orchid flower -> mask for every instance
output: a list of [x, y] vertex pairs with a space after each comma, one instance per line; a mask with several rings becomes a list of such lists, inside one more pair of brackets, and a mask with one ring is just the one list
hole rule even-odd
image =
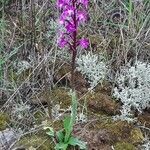
[[60, 11], [59, 24], [64, 28], [63, 33], [61, 32], [62, 35], [66, 35], [64, 36], [59, 36], [58, 41], [58, 46], [61, 48], [68, 47], [69, 49], [72, 53], [72, 74], [71, 72], [72, 78], [72, 84], [73, 82], [73, 77], [75, 66], [75, 61], [77, 53], [77, 47], [80, 46], [80, 47], [85, 49], [88, 48], [89, 44], [89, 40], [85, 38], [78, 39], [77, 37], [78, 31], [79, 26], [87, 21], [87, 9], [89, 1], [90, 0], [57, 0], [57, 4], [56, 2], [57, 7]]

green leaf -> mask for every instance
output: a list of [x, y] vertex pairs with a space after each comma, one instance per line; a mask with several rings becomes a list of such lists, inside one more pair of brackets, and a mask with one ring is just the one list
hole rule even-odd
[[71, 131], [72, 133], [73, 125], [72, 127], [71, 117], [67, 117], [65, 118], [63, 124], [64, 122], [65, 136], [64, 142], [67, 143], [70, 137]]
[[0, 60], [0, 65], [3, 65], [5, 62], [1, 57]]
[[44, 130], [48, 130], [47, 129], [50, 131], [46, 132], [46, 134], [52, 137], [54, 137], [54, 131], [52, 127], [44, 127]]
[[65, 133], [65, 137], [64, 141], [65, 143], [68, 142], [69, 139], [72, 131], [73, 130], [73, 126], [75, 122], [77, 113], [77, 103], [76, 94], [77, 93], [73, 92], [71, 94], [72, 100], [71, 111], [71, 115], [72, 116], [65, 118], [64, 123]]
[[56, 132], [56, 136], [57, 136], [59, 142], [63, 142], [65, 136], [63, 132], [63, 130], [59, 130], [61, 131]]
[[51, 0], [52, 4], [53, 3], [57, 0]]
[[66, 150], [68, 146], [68, 143], [64, 144], [66, 143], [58, 143], [57, 145], [56, 143], [55, 150]]
[[72, 145], [73, 146], [79, 146], [80, 149], [86, 149], [86, 142], [82, 141], [77, 138], [73, 137], [70, 137], [68, 144]]
[[63, 122], [64, 127], [65, 131], [66, 131], [70, 130], [70, 126], [72, 125], [70, 125], [71, 121], [70, 123], [71, 119], [71, 117], [66, 117]]

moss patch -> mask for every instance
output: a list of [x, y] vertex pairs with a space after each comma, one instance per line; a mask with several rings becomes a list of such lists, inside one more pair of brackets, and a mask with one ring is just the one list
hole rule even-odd
[[5, 130], [7, 126], [7, 125], [9, 122], [9, 116], [8, 115], [4, 113], [0, 113], [0, 131]]
[[140, 129], [139, 128], [136, 128], [132, 129], [130, 134], [130, 138], [132, 142], [132, 143], [136, 144], [141, 143], [144, 139], [144, 137]]
[[113, 101], [111, 97], [105, 94], [103, 94], [100, 90], [99, 92], [91, 93], [87, 94], [86, 97], [89, 109], [93, 110], [97, 112], [102, 111], [109, 115], [113, 115], [117, 113], [118, 108], [118, 104], [114, 101]]
[[32, 97], [31, 102], [34, 104], [44, 103], [50, 102], [53, 106], [57, 104], [60, 104], [60, 107], [63, 109], [68, 108], [70, 106], [71, 102], [71, 98], [68, 94], [69, 90], [64, 88], [58, 87], [57, 87], [51, 91], [47, 90], [43, 91], [37, 95]]
[[[38, 133], [34, 133], [29, 135], [27, 135], [23, 137], [18, 141], [14, 147], [22, 147], [28, 150], [28, 149], [33, 148], [35, 148], [37, 150], [54, 150], [54, 146], [55, 146], [53, 141], [51, 137], [47, 135], [45, 130], [42, 130], [38, 131]], [[63, 129], [63, 128], [62, 124], [63, 126], [62, 120], [58, 120], [53, 122], [50, 120], [46, 120], [44, 124], [44, 126], [48, 126], [54, 128], [54, 131], [59, 131], [57, 130]]]
[[23, 147], [26, 149], [32, 148], [31, 147], [36, 149], [37, 150], [53, 150], [54, 148], [53, 142], [51, 138], [46, 135], [46, 132], [45, 134], [43, 130], [43, 133], [35, 135], [34, 134], [32, 135], [28, 135], [22, 138], [21, 139], [15, 146], [16, 147]]
[[99, 129], [105, 129], [107, 130], [115, 136], [113, 137], [117, 140], [115, 141], [124, 140], [128, 139], [128, 138], [130, 134], [131, 129], [133, 128], [132, 125], [131, 125], [124, 121], [117, 121], [115, 122], [109, 119], [108, 121], [102, 122], [98, 122], [94, 125]]
[[136, 149], [135, 146], [129, 143], [123, 142], [120, 142], [116, 143], [116, 145], [114, 147], [115, 150], [135, 150]]
[[119, 141], [129, 142], [133, 144], [136, 144], [141, 142], [144, 138], [142, 133], [140, 129], [133, 126], [135, 125], [131, 124], [130, 124], [126, 121], [113, 121], [111, 118], [107, 117], [107, 119], [102, 119], [101, 120], [102, 116], [98, 116], [101, 117], [96, 121], [90, 124], [92, 125], [88, 126], [92, 129], [94, 125], [94, 129], [96, 129], [98, 131], [104, 129], [108, 131], [113, 135], [116, 142]]

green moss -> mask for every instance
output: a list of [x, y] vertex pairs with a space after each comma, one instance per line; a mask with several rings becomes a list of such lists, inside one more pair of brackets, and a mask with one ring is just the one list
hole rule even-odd
[[0, 131], [5, 130], [7, 126], [7, 125], [9, 122], [9, 116], [8, 115], [4, 113], [0, 113]]
[[86, 94], [87, 103], [90, 110], [91, 110], [95, 112], [104, 112], [105, 114], [112, 115], [116, 114], [116, 112], [118, 109], [118, 104], [114, 101], [113, 101], [109, 95], [104, 93], [105, 92], [99, 91], [98, 91], [94, 93], [90, 93]]
[[135, 144], [141, 143], [144, 139], [144, 137], [140, 129], [139, 128], [135, 128], [131, 130], [130, 137], [132, 143]]
[[23, 147], [27, 149], [31, 148], [32, 147], [36, 149], [37, 150], [53, 150], [54, 148], [53, 142], [51, 138], [47, 136], [45, 132], [43, 131], [44, 132], [36, 135], [32, 134], [33, 135], [28, 135], [20, 139], [20, 141], [14, 146], [17, 147]]
[[116, 122], [109, 122], [105, 124], [103, 124], [104, 128], [105, 128], [115, 135], [116, 136], [118, 136], [123, 139], [129, 136], [130, 131], [132, 127], [127, 122], [123, 121], [118, 121]]
[[116, 143], [116, 145], [114, 147], [115, 150], [135, 150], [136, 149], [135, 146], [129, 143], [123, 142], [120, 142]]
[[68, 90], [64, 88], [57, 87], [51, 91], [47, 90], [46, 90], [42, 92], [37, 95], [33, 96], [31, 100], [32, 103], [37, 104], [38, 104], [40, 100], [41, 103], [49, 103], [50, 106], [52, 104], [53, 106], [57, 104], [60, 104], [61, 109], [65, 109], [69, 107], [71, 103], [71, 98], [68, 94], [69, 90]]
[[116, 121], [114, 122], [111, 118], [107, 117], [105, 118], [104, 116], [104, 119], [101, 119], [102, 117], [102, 115], [100, 119], [97, 119], [99, 120], [95, 122], [89, 126], [90, 130], [91, 128], [92, 130], [94, 125], [94, 129], [97, 131], [101, 130], [105, 130], [109, 132], [110, 134], [111, 136], [112, 134], [112, 143], [115, 143], [119, 141], [126, 142], [131, 142], [130, 139], [130, 133], [133, 128], [133, 125], [131, 124], [129, 124], [125, 121]]
[[[41, 130], [39, 131], [37, 132], [39, 133], [35, 133], [28, 135], [27, 135], [23, 137], [16, 143], [15, 147], [23, 147], [27, 149], [31, 148], [31, 147], [36, 149], [37, 150], [54, 150], [54, 143], [52, 139], [52, 138], [47, 135], [45, 130]], [[63, 126], [62, 120], [58, 120], [53, 122], [54, 121], [48, 120], [46, 120], [44, 124], [44, 126], [54, 127], [54, 131], [59, 131], [57, 130], [63, 129], [63, 128], [62, 124]]]
[[[111, 145], [112, 144], [115, 144], [115, 150], [134, 150], [136, 145], [140, 144], [143, 141], [144, 137], [140, 129], [139, 128], [135, 128], [133, 124], [129, 124], [128, 122], [124, 121], [115, 121], [115, 122], [110, 118], [103, 120], [105, 119], [100, 119], [103, 117], [101, 116], [102, 117], [95, 122], [89, 126], [89, 129], [93, 129], [93, 126], [96, 131], [103, 130], [109, 131], [107, 132], [110, 133], [112, 141]], [[118, 142], [117, 143], [117, 144], [114, 143]]]

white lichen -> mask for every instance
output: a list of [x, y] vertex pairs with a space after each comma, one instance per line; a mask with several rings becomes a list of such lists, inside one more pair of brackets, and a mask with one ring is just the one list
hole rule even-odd
[[86, 53], [88, 54], [79, 55], [79, 57], [77, 59], [77, 67], [76, 69], [81, 72], [88, 81], [90, 85], [90, 89], [89, 90], [93, 89], [98, 83], [102, 83], [102, 82], [104, 79], [105, 78], [107, 69], [104, 57], [101, 55], [94, 54], [91, 52]]
[[114, 91], [113, 96], [122, 102], [123, 105], [122, 106], [121, 114], [120, 118], [126, 120], [131, 119], [133, 115], [132, 111], [133, 111], [137, 110], [140, 113], [142, 113], [143, 109], [148, 108], [150, 107], [150, 92], [149, 94], [150, 88], [150, 64], [143, 63], [143, 62], [138, 61], [132, 66], [126, 67], [123, 69], [121, 69], [120, 73], [117, 78], [117, 87], [114, 88]]

